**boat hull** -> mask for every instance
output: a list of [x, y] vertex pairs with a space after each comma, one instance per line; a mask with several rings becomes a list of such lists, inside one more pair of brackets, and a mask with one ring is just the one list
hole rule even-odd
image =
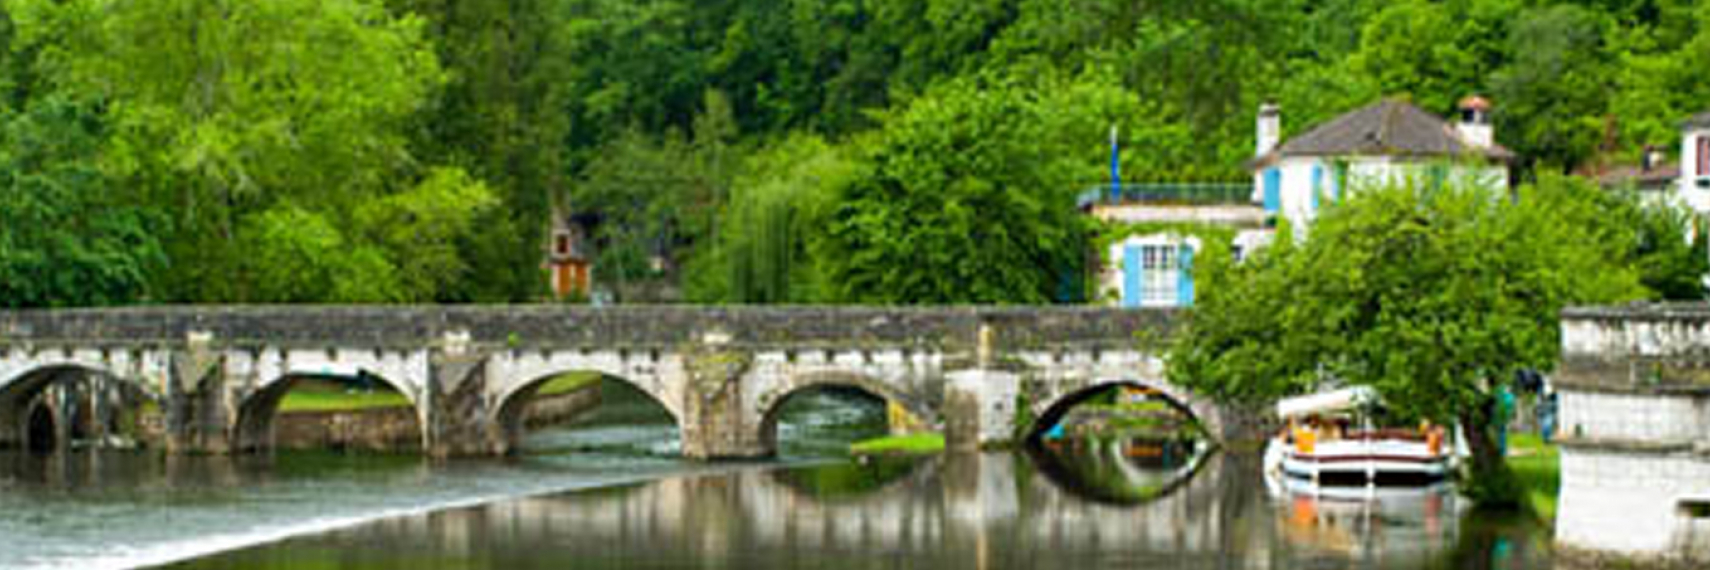
[[1303, 452], [1279, 440], [1273, 440], [1266, 453], [1267, 470], [1279, 476], [1325, 485], [1428, 486], [1446, 480], [1452, 472], [1451, 457], [1445, 454], [1432, 453], [1424, 443], [1404, 442], [1346, 442], [1321, 446], [1312, 452]]

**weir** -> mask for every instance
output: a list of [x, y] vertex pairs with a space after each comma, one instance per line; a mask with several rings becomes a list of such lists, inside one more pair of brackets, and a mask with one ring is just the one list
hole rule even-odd
[[110, 379], [142, 395], [133, 402], [154, 402], [169, 451], [219, 453], [270, 448], [273, 403], [298, 378], [363, 375], [397, 388], [412, 404], [421, 426], [422, 449], [435, 456], [510, 454], [518, 445], [518, 404], [549, 379], [569, 372], [595, 372], [633, 384], [668, 409], [681, 431], [685, 456], [704, 459], [767, 457], [776, 452], [767, 420], [775, 407], [799, 390], [828, 386], [866, 391], [923, 425], [944, 430], [950, 447], [969, 450], [1033, 432], [1030, 418], [1049, 417], [1086, 394], [1114, 385], [1151, 387], [1189, 411], [1215, 436], [1225, 435], [1224, 414], [1216, 405], [1166, 380], [1160, 353], [1140, 339], [1168, 339], [1178, 322], [1174, 311], [1076, 307], [1016, 307], [886, 308], [864, 307], [728, 308], [675, 306], [617, 307], [223, 307], [211, 306], [0, 312], [0, 444], [18, 444], [11, 432], [28, 427], [28, 405], [66, 373]]

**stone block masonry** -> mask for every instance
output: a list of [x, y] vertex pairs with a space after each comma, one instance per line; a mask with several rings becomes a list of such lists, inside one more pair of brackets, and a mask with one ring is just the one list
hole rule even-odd
[[[0, 404], [20, 400], [69, 375], [94, 375], [124, 381], [157, 402], [166, 419], [168, 447], [193, 452], [233, 452], [270, 447], [278, 401], [296, 378], [364, 376], [392, 385], [413, 404], [422, 449], [434, 455], [509, 454], [526, 428], [521, 406], [549, 379], [569, 372], [594, 372], [626, 381], [658, 401], [675, 418], [690, 458], [766, 457], [776, 449], [776, 408], [794, 393], [825, 386], [854, 388], [873, 394], [944, 431], [952, 447], [969, 448], [1005, 441], [1034, 427], [1015, 425], [1024, 419], [1057, 417], [1065, 406], [1112, 385], [1152, 387], [1174, 399], [1219, 435], [1223, 424], [1218, 407], [1166, 381], [1157, 347], [1174, 332], [1178, 316], [1174, 311], [1071, 307], [975, 307], [915, 308], [837, 307], [751, 308], [664, 306], [622, 307], [172, 307], [0, 312]], [[0, 425], [10, 425], [17, 410], [0, 405]]]
[[1710, 306], [1700, 305], [1633, 305], [1624, 307], [1571, 309], [1564, 312], [1562, 324], [1562, 363], [1555, 380], [1560, 395], [1561, 489], [1557, 522], [1557, 540], [1569, 565], [1590, 566], [1614, 562], [1648, 564], [1663, 567], [1704, 567], [1710, 564]]

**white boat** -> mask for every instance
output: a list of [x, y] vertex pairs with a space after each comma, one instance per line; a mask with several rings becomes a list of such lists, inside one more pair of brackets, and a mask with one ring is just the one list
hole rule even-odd
[[[1289, 428], [1271, 440], [1266, 450], [1265, 463], [1267, 474], [1284, 483], [1283, 479], [1294, 479], [1316, 487], [1361, 486], [1429, 486], [1440, 483], [1450, 476], [1456, 463], [1455, 446], [1446, 440], [1446, 431], [1441, 428], [1419, 429], [1376, 429], [1359, 416], [1361, 411], [1377, 403], [1376, 393], [1369, 388], [1357, 387], [1283, 400], [1277, 406], [1278, 415], [1288, 422]], [[1362, 427], [1352, 428], [1357, 419]]]

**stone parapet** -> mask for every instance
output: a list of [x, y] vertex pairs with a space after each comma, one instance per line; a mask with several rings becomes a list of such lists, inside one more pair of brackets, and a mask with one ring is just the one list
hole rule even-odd
[[1560, 395], [1561, 491], [1556, 527], [1559, 557], [1564, 568], [1596, 568], [1637, 564], [1644, 567], [1679, 568], [1710, 566], [1710, 305], [1638, 304], [1621, 307], [1577, 308], [1562, 312], [1562, 361], [1554, 381]]

